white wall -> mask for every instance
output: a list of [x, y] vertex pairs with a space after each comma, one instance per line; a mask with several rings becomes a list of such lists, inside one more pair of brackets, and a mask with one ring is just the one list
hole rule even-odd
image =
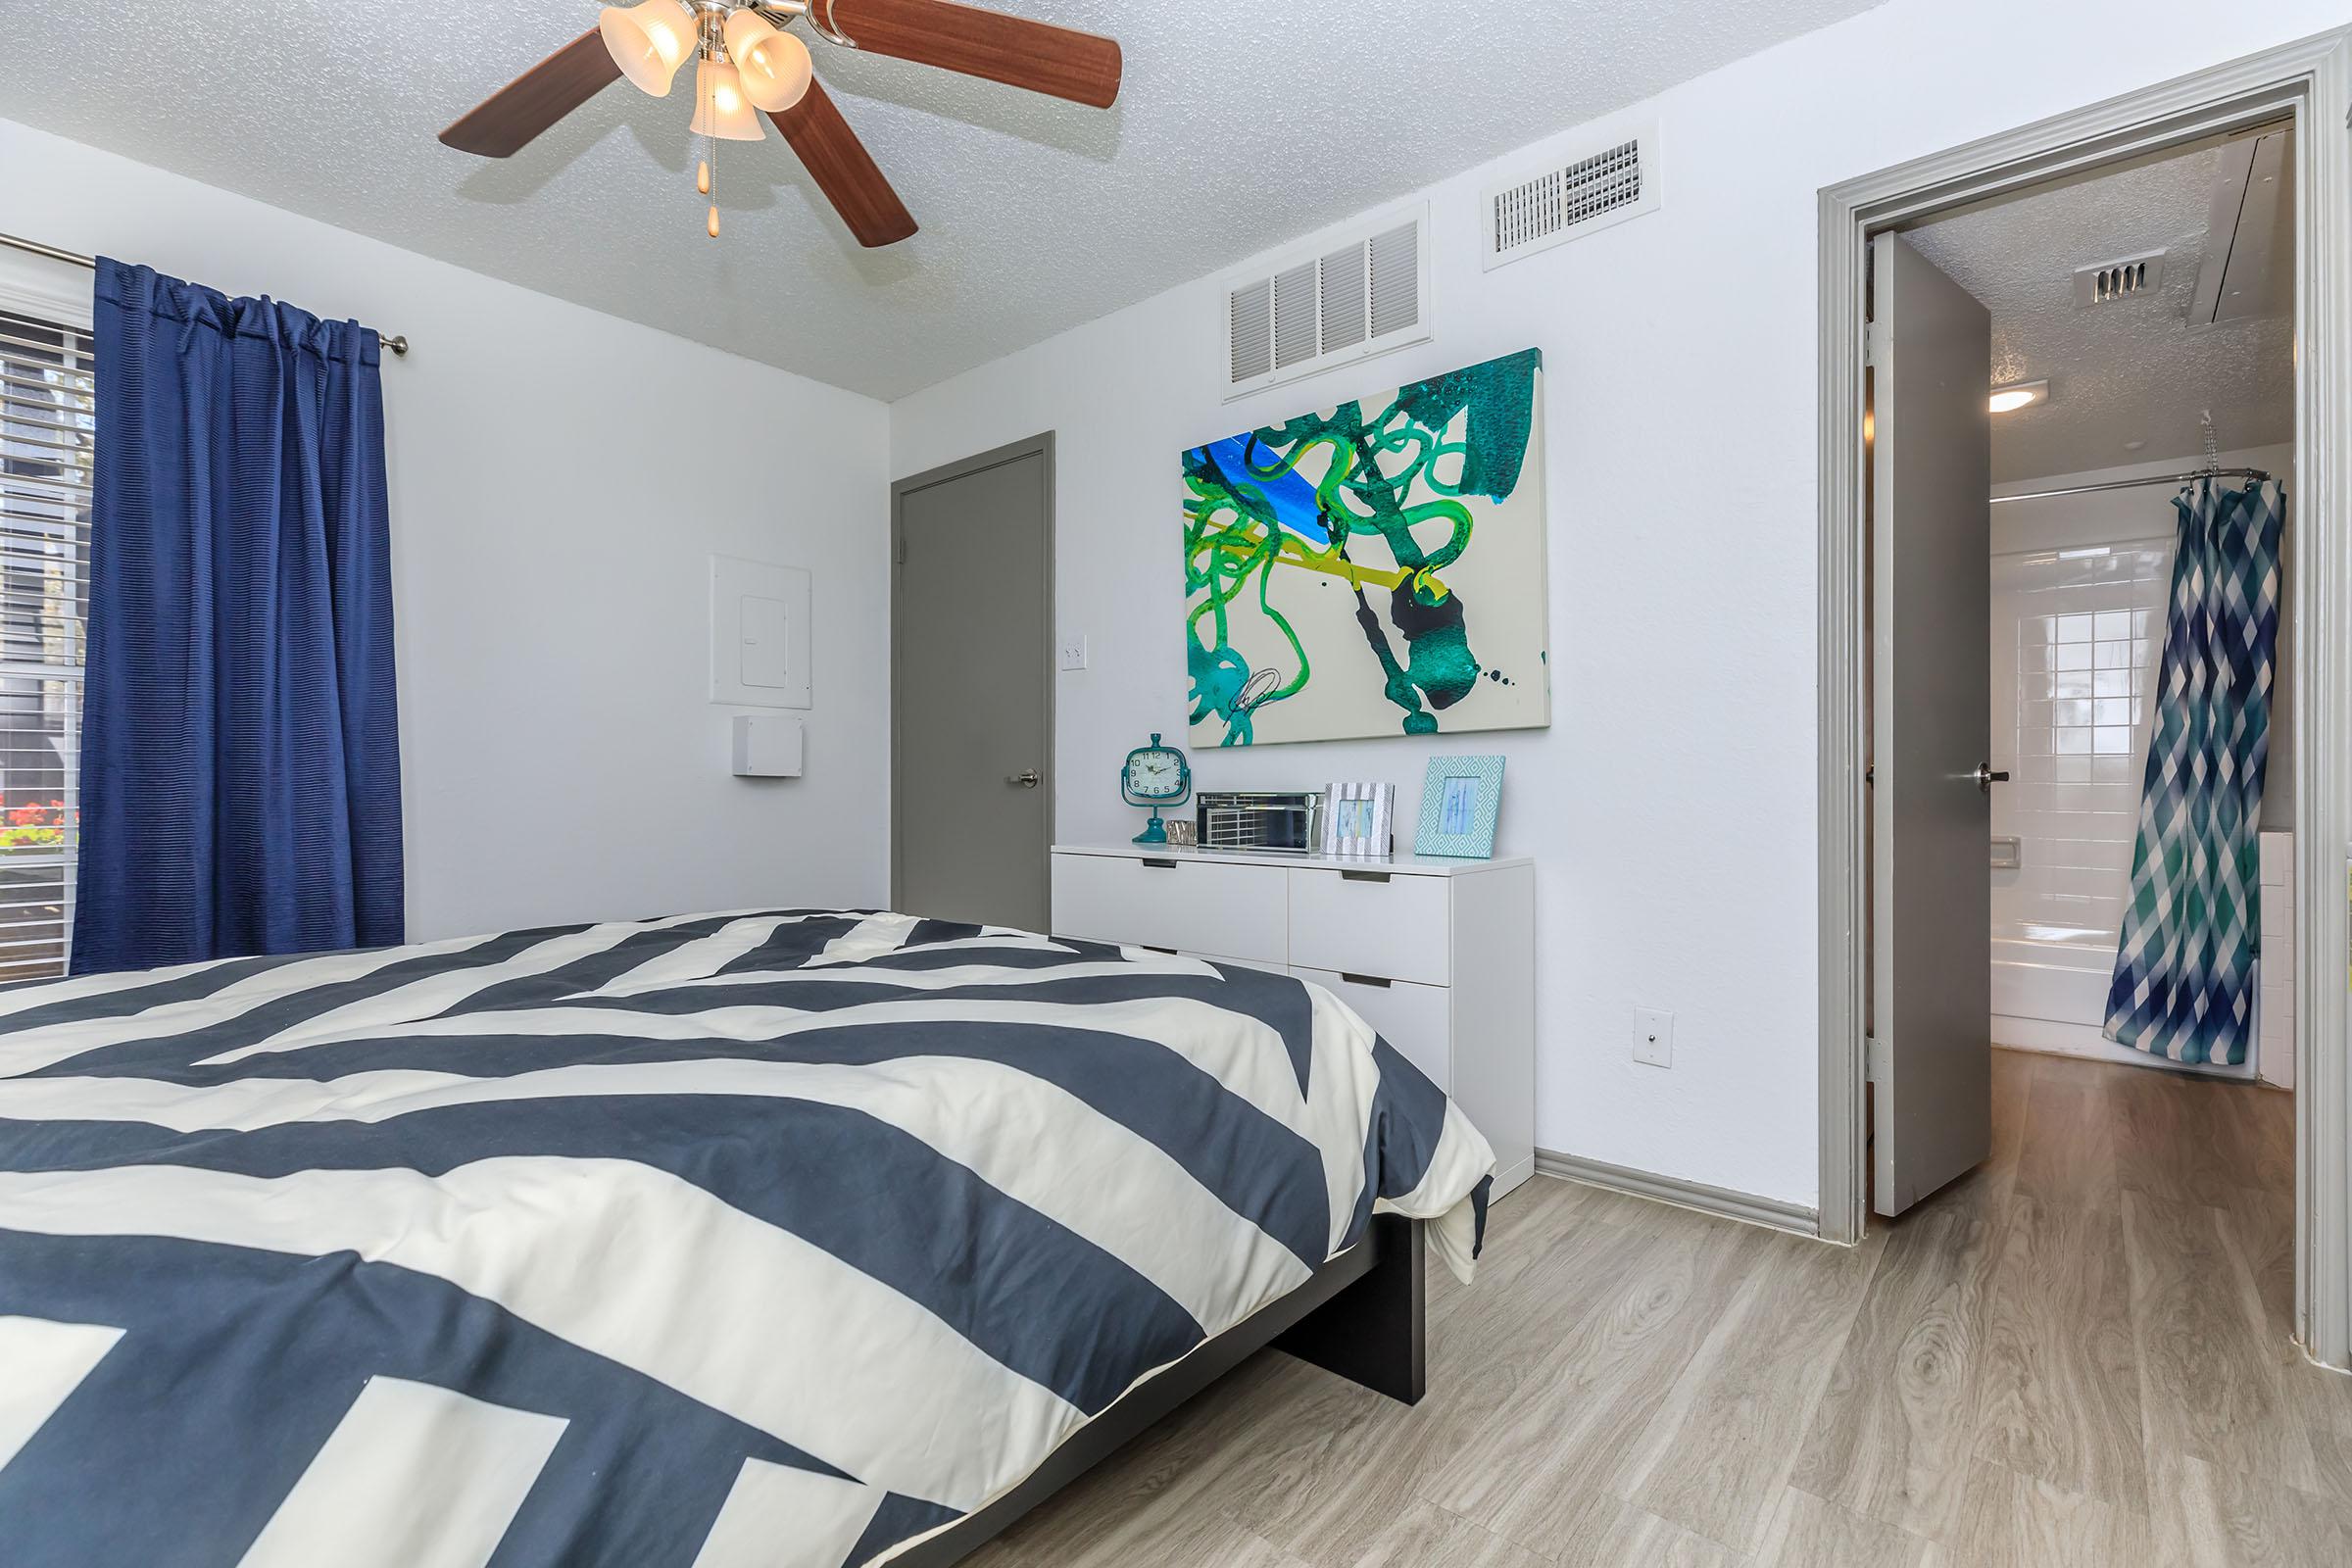
[[[1088, 841], [1134, 831], [1111, 787], [1118, 757], [1152, 730], [1185, 732], [1176, 467], [1179, 450], [1287, 414], [1535, 344], [1547, 355], [1553, 727], [1543, 732], [1447, 737], [1444, 748], [1508, 755], [1500, 849], [1541, 858], [1538, 1141], [1542, 1147], [1799, 1202], [1816, 1201], [1816, 195], [1821, 186], [2343, 23], [2341, 5], [2310, 0], [2258, 4], [1899, 0], [1717, 72], [1627, 113], [1660, 123], [1664, 210], [1487, 275], [1474, 243], [1479, 170], [1433, 187], [1435, 342], [1222, 408], [1216, 387], [1213, 279], [1202, 279], [900, 401], [892, 411], [892, 471], [905, 475], [1048, 428], [1058, 432], [1057, 593], [1063, 631], [1092, 637], [1093, 668], [1060, 677], [1058, 834]], [[1197, 757], [1205, 787], [1391, 777], [1409, 823], [1428, 746], [1400, 739]], [[1629, 1058], [1636, 1004], [1678, 1012], [1676, 1065], [1664, 1072]]]
[[[410, 337], [415, 351], [384, 364], [406, 813], [409, 930], [420, 939], [538, 922], [784, 903], [869, 904], [887, 898], [887, 409], [881, 404], [507, 284], [0, 120], [0, 229], [89, 254], [107, 253], [235, 294], [264, 293]], [[728, 776], [726, 711], [708, 706], [707, 556], [715, 551], [810, 567], [816, 582], [815, 708], [808, 716], [808, 776], [754, 784]], [[663, 413], [650, 441], [639, 414]]]

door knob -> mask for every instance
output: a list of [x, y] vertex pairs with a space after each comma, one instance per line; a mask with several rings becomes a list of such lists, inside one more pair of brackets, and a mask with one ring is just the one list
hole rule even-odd
[[1995, 782], [2006, 782], [2010, 780], [2010, 773], [2005, 770], [1993, 770], [1988, 761], [1981, 763], [1973, 776], [1979, 784], [1982, 792], [1989, 794], [1990, 785]]
[[1031, 768], [1020, 773], [1006, 776], [1005, 783], [1031, 789], [1038, 788], [1042, 782], [1041, 776], [1038, 770]]

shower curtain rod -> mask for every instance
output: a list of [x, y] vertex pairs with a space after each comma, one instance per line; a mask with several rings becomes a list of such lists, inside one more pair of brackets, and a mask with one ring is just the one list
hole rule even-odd
[[[69, 265], [94, 270], [96, 266], [95, 258], [6, 233], [0, 233], [0, 246], [43, 257]], [[409, 348], [405, 335], [391, 336], [379, 333], [380, 344], [397, 357], [405, 357]]]
[[2180, 485], [2211, 477], [2243, 477], [2260, 483], [2270, 482], [2273, 476], [2264, 470], [2243, 466], [2208, 468], [2176, 475], [2157, 475], [2061, 488], [2012, 495], [1995, 495], [1988, 498], [1993, 505], [2154, 485]]

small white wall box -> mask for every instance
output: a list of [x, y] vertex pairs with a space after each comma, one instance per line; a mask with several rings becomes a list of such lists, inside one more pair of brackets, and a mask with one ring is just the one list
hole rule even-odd
[[800, 777], [804, 771], [805, 734], [802, 719], [782, 714], [746, 714], [735, 716], [732, 722], [732, 773], [740, 777]]
[[714, 555], [710, 559], [710, 702], [731, 706], [805, 709], [811, 707], [810, 664], [810, 575], [806, 569]]

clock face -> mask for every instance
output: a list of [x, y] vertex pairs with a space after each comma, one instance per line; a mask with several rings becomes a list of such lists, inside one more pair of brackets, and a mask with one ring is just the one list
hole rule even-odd
[[1167, 800], [1176, 798], [1184, 792], [1183, 760], [1179, 753], [1166, 750], [1142, 750], [1130, 756], [1126, 767], [1125, 786], [1128, 793], [1142, 800]]

